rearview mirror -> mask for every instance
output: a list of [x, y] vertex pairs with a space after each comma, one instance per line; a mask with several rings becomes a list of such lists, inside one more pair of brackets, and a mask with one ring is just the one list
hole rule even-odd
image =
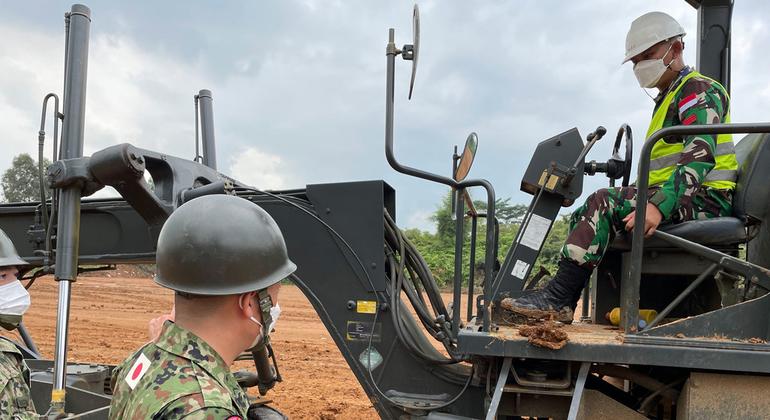
[[415, 3], [413, 10], [413, 44], [404, 46], [402, 56], [404, 60], [410, 60], [413, 62], [411, 76], [408, 99], [411, 99], [414, 85], [419, 54], [420, 33], [419, 10], [418, 5]]
[[466, 178], [472, 166], [478, 146], [478, 138], [476, 133], [472, 132], [467, 137], [463, 151], [459, 158], [459, 160], [454, 175], [454, 179], [459, 182]]

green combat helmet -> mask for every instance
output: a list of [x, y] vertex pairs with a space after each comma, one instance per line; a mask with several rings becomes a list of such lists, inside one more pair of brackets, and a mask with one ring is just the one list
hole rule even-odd
[[7, 235], [0, 229], [0, 267], [9, 266], [25, 266], [30, 264], [28, 262], [20, 258], [13, 243]]
[[165, 287], [179, 292], [197, 295], [230, 295], [263, 290], [287, 277], [296, 270], [296, 266], [288, 257], [285, 242], [279, 227], [266, 211], [246, 199], [227, 195], [209, 195], [194, 199], [180, 206], [168, 219], [160, 232], [156, 256], [157, 270], [155, 282]]

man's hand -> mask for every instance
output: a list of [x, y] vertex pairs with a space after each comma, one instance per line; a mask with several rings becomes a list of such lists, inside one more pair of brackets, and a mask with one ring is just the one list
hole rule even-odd
[[175, 315], [175, 307], [172, 307], [172, 311], [168, 314], [164, 314], [150, 320], [148, 326], [148, 336], [151, 342], [153, 342], [157, 339], [161, 332], [163, 324], [168, 320], [174, 321]]
[[[648, 238], [655, 232], [662, 220], [662, 215], [656, 206], [650, 203], [647, 203], [646, 210], [645, 227], [644, 229], [645, 237]], [[635, 217], [636, 211], [634, 210], [623, 219], [626, 224], [626, 230], [629, 231], [633, 230], [635, 222]]]

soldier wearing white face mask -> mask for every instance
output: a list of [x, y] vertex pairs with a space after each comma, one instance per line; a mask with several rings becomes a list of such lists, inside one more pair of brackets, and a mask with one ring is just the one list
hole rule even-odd
[[[22, 354], [13, 343], [0, 336], [0, 413], [3, 419], [38, 419], [30, 394], [29, 381], [29, 371], [22, 358]], [[0, 327], [9, 331], [15, 330], [21, 322], [22, 317], [30, 305], [30, 295], [17, 278], [19, 271], [17, 267], [29, 264], [19, 257], [11, 240], [0, 229]]]
[[281, 281], [295, 271], [296, 266], [288, 257], [283, 237], [277, 225], [267, 212], [244, 198], [222, 195], [212, 195], [194, 199], [178, 208], [165, 223], [159, 236], [156, 257], [156, 283], [175, 291], [173, 318], [168, 316], [157, 336], [151, 332], [152, 341], [124, 361], [112, 374], [113, 397], [109, 417], [113, 419], [238, 419], [242, 418], [283, 419], [282, 415], [268, 407], [250, 408], [249, 400], [229, 370], [230, 364], [244, 351], [266, 342], [280, 312], [277, 299]]
[[[736, 184], [738, 166], [731, 135], [709, 135], [672, 136], [658, 140], [652, 149], [649, 175], [650, 197], [646, 209], [644, 229], [646, 236], [651, 235], [661, 223], [677, 223], [690, 220], [732, 215], [732, 197]], [[730, 122], [730, 106], [728, 93], [720, 83], [685, 65], [683, 56], [685, 31], [675, 19], [663, 12], [649, 12], [634, 20], [626, 37], [624, 63], [632, 61], [634, 75], [642, 88], [657, 88], [658, 93], [646, 137], [663, 128], [679, 125], [700, 125]], [[556, 276], [542, 289], [517, 299], [503, 302], [506, 307], [525, 316], [534, 310], [555, 311], [557, 320], [571, 322], [577, 301], [594, 268], [599, 264], [608, 245], [617, 233], [634, 228], [636, 189], [632, 187], [600, 189], [588, 197], [585, 204], [573, 213], [568, 234]]]

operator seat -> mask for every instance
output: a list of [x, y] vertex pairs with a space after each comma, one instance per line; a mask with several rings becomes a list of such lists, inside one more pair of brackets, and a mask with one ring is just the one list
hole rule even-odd
[[[736, 144], [736, 156], [739, 162], [738, 180], [733, 199], [733, 216], [691, 221], [660, 226], [660, 230], [720, 251], [728, 255], [739, 256], [741, 244], [747, 244], [747, 261], [770, 268], [770, 221], [767, 216], [770, 206], [770, 134], [750, 134]], [[710, 261], [654, 237], [645, 240], [641, 270], [643, 279], [640, 294], [640, 307], [660, 310], [670, 303], [692, 280], [709, 267]], [[620, 304], [620, 284], [630, 271], [631, 233], [624, 233], [616, 236], [595, 273], [591, 288], [592, 317], [594, 323], [607, 323], [603, 315]], [[711, 310], [731, 303], [723, 294], [729, 279], [717, 282], [703, 282], [693, 296], [670, 315], [676, 317], [693, 315]]]
[[[703, 245], [721, 248], [730, 248], [746, 242], [753, 237], [751, 227], [762, 222], [770, 206], [770, 149], [770, 134], [748, 134], [734, 147], [739, 165], [738, 179], [733, 199], [733, 216], [683, 222], [682, 223], [662, 225], [659, 230]], [[617, 235], [611, 246], [612, 249], [624, 251], [631, 249], [631, 234]], [[655, 238], [645, 239], [645, 248], [672, 248], [670, 244]]]

